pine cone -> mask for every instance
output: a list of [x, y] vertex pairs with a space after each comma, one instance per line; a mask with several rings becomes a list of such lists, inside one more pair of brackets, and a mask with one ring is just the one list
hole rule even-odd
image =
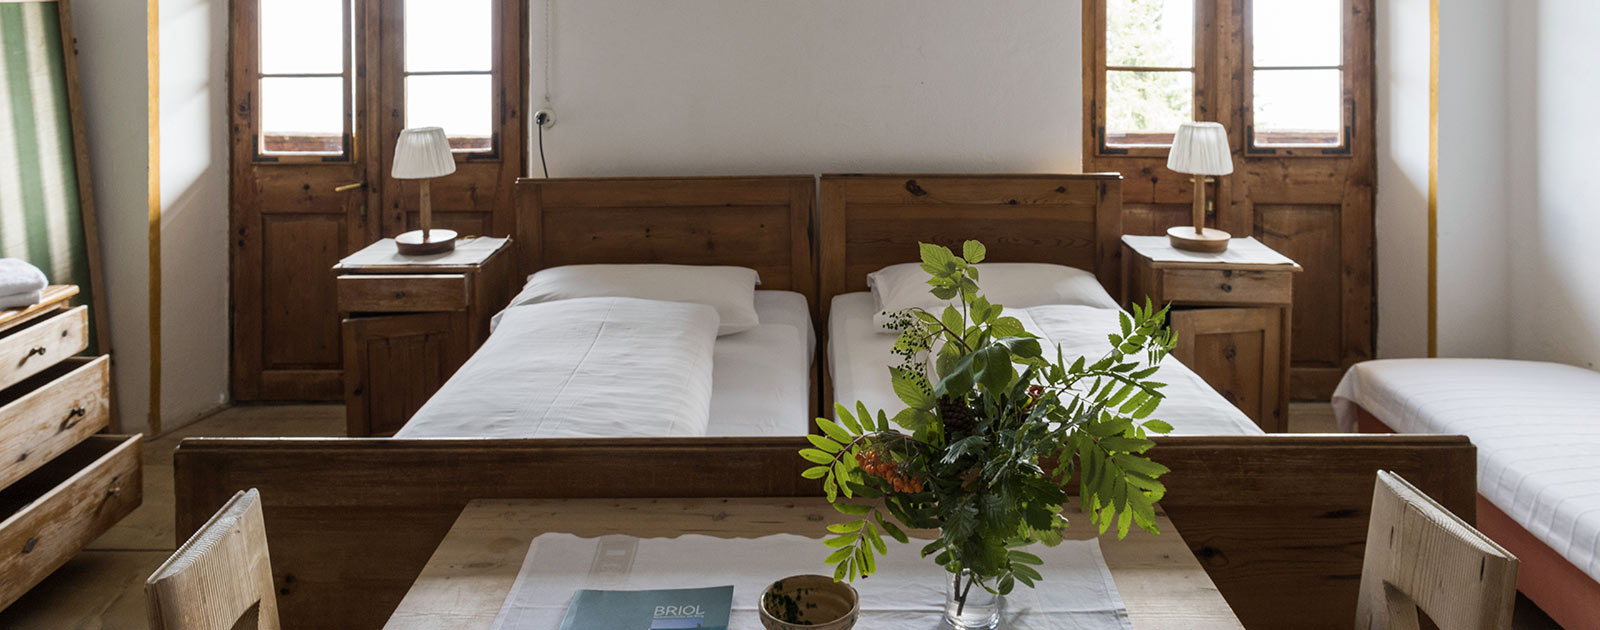
[[965, 400], [945, 396], [940, 399], [938, 405], [939, 414], [944, 423], [946, 435], [970, 435], [976, 428], [976, 422], [972, 409], [966, 404]]

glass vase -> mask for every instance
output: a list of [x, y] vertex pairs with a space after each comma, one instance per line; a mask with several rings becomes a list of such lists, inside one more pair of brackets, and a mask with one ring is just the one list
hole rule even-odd
[[1004, 600], [1003, 596], [993, 593], [979, 585], [969, 570], [963, 569], [960, 573], [951, 575], [947, 579], [946, 599], [944, 620], [946, 625], [957, 630], [991, 630], [998, 628], [1003, 610]]

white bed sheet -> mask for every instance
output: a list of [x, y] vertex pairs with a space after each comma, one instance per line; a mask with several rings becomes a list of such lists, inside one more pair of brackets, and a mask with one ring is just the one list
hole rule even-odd
[[755, 329], [718, 338], [714, 345], [713, 388], [707, 436], [748, 436], [803, 435], [809, 431], [811, 418], [811, 368], [815, 354], [816, 336], [806, 298], [799, 293], [786, 291], [756, 291], [756, 308], [761, 324]]
[[[891, 351], [896, 336], [881, 331], [873, 322], [875, 305], [870, 292], [855, 292], [836, 296], [830, 309], [828, 361], [835, 400], [852, 407], [859, 400], [872, 410], [884, 409], [891, 414], [904, 407], [891, 388], [887, 367], [899, 363]], [[1188, 367], [1169, 357], [1154, 378], [1169, 385], [1162, 391], [1168, 396], [1154, 416], [1171, 424], [1176, 435], [1231, 435], [1264, 433], [1244, 413], [1225, 400]], [[1029, 331], [1044, 338], [1051, 344], [1060, 345], [1067, 356], [1088, 355], [1094, 360], [1110, 350], [1107, 334], [1118, 330], [1117, 310], [1074, 305], [1051, 305], [1020, 309], [1007, 309], [1005, 314], [1018, 317]]]
[[[747, 436], [807, 434], [811, 417], [810, 367], [815, 353], [816, 338], [806, 297], [791, 291], [756, 291], [756, 310], [762, 324], [749, 331], [719, 337], [713, 342], [708, 422], [694, 433], [672, 432], [672, 435]], [[446, 386], [398, 433], [397, 437], [652, 437], [665, 435], [645, 424], [632, 422], [565, 428], [528, 426], [525, 421], [514, 420], [514, 412], [531, 394], [518, 382], [530, 382], [532, 365], [517, 359], [534, 339], [514, 344], [498, 343], [471, 359], [476, 387]], [[637, 392], [619, 392], [622, 399], [638, 399]], [[638, 409], [628, 416], [651, 415]], [[685, 364], [684, 369], [697, 369], [695, 365]]]
[[1359, 362], [1346, 373], [1332, 399], [1340, 429], [1355, 432], [1357, 404], [1399, 433], [1458, 434], [1468, 436], [1478, 449], [1478, 492], [1541, 541], [1591, 577], [1600, 582], [1600, 373], [1563, 364], [1489, 359], [1394, 359]]
[[395, 437], [409, 438], [436, 437], [604, 437], [628, 435], [673, 436], [702, 436], [708, 429], [715, 341], [719, 317], [711, 306], [622, 298], [583, 298], [508, 308], [488, 341], [420, 408]]

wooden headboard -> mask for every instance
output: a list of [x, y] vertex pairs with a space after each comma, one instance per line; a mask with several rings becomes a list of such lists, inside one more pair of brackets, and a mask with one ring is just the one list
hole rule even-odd
[[743, 177], [523, 179], [516, 184], [517, 212], [516, 240], [521, 278], [546, 267], [574, 264], [656, 263], [745, 266], [759, 271], [762, 289], [795, 291], [804, 294], [815, 309], [818, 305], [813, 242], [815, 181], [812, 175]]
[[1042, 262], [1066, 265], [1093, 271], [1112, 295], [1120, 294], [1121, 178], [1120, 174], [1020, 175], [824, 175], [821, 180], [820, 223], [821, 304], [825, 313], [835, 295], [867, 289], [866, 275], [888, 265], [919, 260], [917, 242], [932, 242], [956, 248], [965, 240], [982, 240], [992, 262]]

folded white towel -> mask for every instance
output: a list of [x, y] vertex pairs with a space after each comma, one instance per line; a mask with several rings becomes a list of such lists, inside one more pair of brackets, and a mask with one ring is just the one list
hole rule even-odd
[[42, 291], [32, 291], [32, 292], [8, 296], [0, 296], [0, 310], [7, 309], [15, 309], [22, 308], [38, 304], [42, 301]]
[[40, 292], [47, 286], [48, 281], [44, 273], [37, 267], [25, 261], [14, 258], [2, 258], [0, 262], [0, 297], [11, 297]]

